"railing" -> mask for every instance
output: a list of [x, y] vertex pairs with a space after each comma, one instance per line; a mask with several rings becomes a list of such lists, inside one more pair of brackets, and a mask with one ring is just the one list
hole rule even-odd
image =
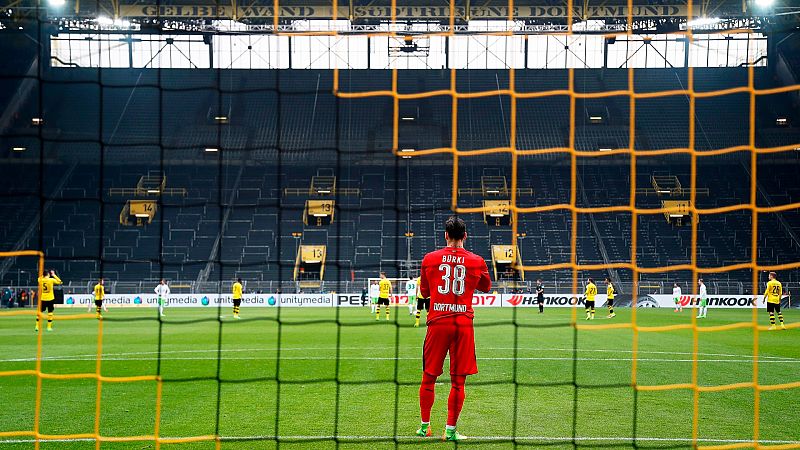
[[[652, 188], [643, 188], [639, 187], [641, 188], [636, 188], [635, 193], [638, 195], [642, 195], [646, 196], [650, 195], [663, 196], [686, 196], [690, 195], [690, 189], [678, 187], [679, 188], [666, 188], [659, 190]], [[702, 195], [706, 196], [711, 194], [709, 188], [695, 188], [696, 195]], [[669, 193], [658, 191], [665, 191], [669, 189]]]
[[[483, 196], [485, 192], [483, 188], [458, 188], [458, 195], [473, 196]], [[533, 188], [517, 188], [517, 196], [533, 196]], [[510, 191], [510, 190], [498, 192], [497, 196], [508, 196]], [[489, 198], [496, 198], [494, 197], [486, 197]]]
[[138, 188], [109, 188], [108, 192], [110, 196], [132, 196], [143, 197], [174, 196], [186, 197], [188, 191], [184, 188], [173, 188], [155, 189], [153, 188], [149, 189], [136, 187]]
[[[284, 196], [303, 196], [307, 195], [311, 196], [320, 197], [321, 195], [316, 193], [313, 189], [309, 187], [310, 188], [284, 188]], [[337, 195], [352, 195], [356, 196], [360, 195], [360, 189], [356, 188], [332, 188], [331, 192], [324, 195], [330, 197]]]

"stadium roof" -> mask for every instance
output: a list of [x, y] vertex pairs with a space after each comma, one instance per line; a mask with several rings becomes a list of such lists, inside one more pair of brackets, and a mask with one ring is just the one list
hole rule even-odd
[[[800, 7], [787, 0], [776, 0], [771, 8], [759, 7], [751, 0], [633, 0], [629, 11], [627, 0], [574, 0], [571, 12], [566, 0], [518, 0], [513, 3], [513, 10], [509, 14], [509, 2], [505, 0], [453, 0], [452, 4], [447, 0], [396, 0], [397, 8], [392, 15], [391, 0], [339, 0], [334, 11], [332, 0], [279, 0], [277, 20], [273, 0], [95, 0], [91, 1], [71, 0], [49, 0], [45, 15], [38, 15], [54, 21], [65, 19], [93, 20], [99, 17], [122, 18], [153, 23], [157, 21], [205, 21], [217, 19], [231, 19], [248, 24], [272, 24], [303, 20], [349, 19], [352, 24], [369, 24], [384, 23], [393, 19], [399, 22], [437, 22], [449, 25], [452, 7], [455, 24], [463, 24], [471, 20], [511, 20], [533, 24], [566, 24], [571, 17], [573, 23], [591, 21], [622, 24], [632, 21], [634, 30], [651, 30], [662, 27], [659, 31], [677, 30], [677, 24], [686, 23], [688, 16], [736, 21], [722, 28], [763, 29], [766, 23], [795, 26], [800, 15]], [[38, 0], [11, 0], [4, 3], [9, 16], [33, 18], [39, 4], [47, 4]]]
[[[231, 18], [236, 10], [252, 17], [273, 17], [275, 3], [271, 0], [230, 1], [208, 0], [97, 0], [91, 1], [67, 0], [63, 6], [47, 8], [50, 15], [68, 15], [93, 16], [102, 13], [120, 17], [172, 17], [201, 18], [227, 16]], [[798, 10], [789, 6], [792, 2], [777, 0], [775, 6], [768, 11], [750, 5], [750, 0], [697, 0], [693, 2], [692, 16], [733, 17], [771, 15], [779, 11]], [[505, 19], [509, 17], [508, 0], [454, 0], [455, 15], [460, 19]], [[447, 0], [397, 0], [397, 19], [440, 19], [449, 17], [451, 2]], [[573, 2], [573, 15], [577, 18], [624, 18], [628, 16], [628, 0], [577, 0]], [[328, 19], [333, 17], [332, 0], [280, 0], [279, 16], [294, 19], [309, 18]], [[390, 18], [392, 1], [388, 0], [339, 0], [337, 17], [362, 19], [371, 18]], [[520, 0], [513, 2], [515, 19], [564, 17], [568, 15], [568, 2], [564, 0]], [[689, 1], [683, 0], [633, 0], [633, 10], [629, 13], [634, 17], [687, 17]], [[5, 2], [5, 9], [35, 8], [39, 0], [13, 0]]]

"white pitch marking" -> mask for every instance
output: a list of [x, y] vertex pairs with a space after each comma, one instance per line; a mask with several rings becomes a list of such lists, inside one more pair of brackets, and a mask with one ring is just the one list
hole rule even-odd
[[[103, 354], [103, 360], [137, 360], [136, 358], [120, 358], [127, 356], [184, 354], [208, 354], [246, 352], [271, 352], [320, 351], [335, 351], [337, 347], [289, 347], [280, 349], [272, 348], [219, 349], [215, 348], [209, 349], [175, 350], [111, 353]], [[698, 359], [699, 362], [753, 362], [752, 356], [739, 354], [709, 353], [698, 352], [697, 356], [714, 356], [738, 359]], [[66, 361], [73, 360], [78, 361], [95, 360], [96, 353], [88, 354], [53, 356], [43, 356], [42, 361]], [[800, 362], [798, 358], [763, 355], [759, 355], [759, 362], [764, 363], [774, 360], [778, 362]], [[532, 351], [565, 352], [574, 352], [573, 348], [550, 348], [518, 347], [517, 350]], [[602, 349], [579, 349], [578, 353], [596, 352], [601, 353], [620, 353], [633, 354], [632, 350]], [[671, 355], [694, 355], [690, 352], [656, 351], [639, 351], [638, 354]], [[652, 361], [691, 362], [693, 359], [678, 359], [636, 358], [640, 361]], [[535, 357], [517, 357], [521, 360], [571, 360], [571, 357], [561, 358]], [[26, 362], [35, 361], [35, 358], [14, 358], [10, 359], [0, 359], [0, 362]], [[629, 361], [633, 358], [606, 359], [602, 358], [578, 358], [581, 360]], [[479, 347], [479, 350], [513, 350], [515, 347]], [[339, 350], [365, 350], [365, 347], [339, 347]], [[225, 359], [260, 359], [258, 358], [235, 358], [225, 357]], [[180, 359], [209, 359], [207, 358], [181, 358]], [[295, 358], [282, 356], [281, 359], [293, 359]], [[180, 358], [162, 358], [161, 360], [178, 359]], [[340, 356], [340, 360], [349, 358]], [[513, 358], [498, 358], [504, 360]], [[394, 348], [385, 347], [393, 351]], [[138, 360], [151, 360], [147, 358]]]
[[[406, 442], [423, 442], [433, 440], [409, 436], [380, 436], [358, 435], [289, 435], [285, 436], [263, 435], [256, 436], [221, 436], [220, 441], [243, 441], [266, 440], [297, 441], [330, 440], [338, 439], [350, 441], [395, 440]], [[569, 442], [576, 441], [586, 442], [597, 441], [630, 443], [634, 441], [633, 437], [618, 437], [604, 436], [598, 437], [580, 436], [574, 437], [548, 436], [471, 436], [467, 440], [476, 442], [487, 441], [510, 441], [515, 439], [519, 441]], [[693, 442], [692, 438], [674, 437], [636, 437], [636, 442]], [[696, 442], [719, 443], [749, 443], [754, 441], [745, 439], [697, 438]], [[39, 442], [94, 442], [95, 438], [63, 438], [61, 439], [40, 439]], [[799, 444], [800, 441], [759, 439], [758, 444]], [[3, 439], [0, 443], [16, 444], [21, 443], [35, 443], [36, 439]], [[162, 437], [162, 440], [182, 439], [182, 437]]]
[[[633, 361], [633, 358], [596, 358], [580, 357], [576, 358], [568, 357], [480, 357], [476, 359], [483, 361], [591, 361], [626, 362]], [[275, 358], [254, 356], [238, 357], [225, 357], [219, 358], [214, 356], [179, 357], [170, 356], [160, 358], [161, 361], [195, 361], [216, 360], [227, 361], [240, 360], [249, 361], [272, 360]], [[421, 360], [421, 357], [373, 357], [369, 356], [359, 357], [339, 356], [338, 361], [383, 360]], [[337, 361], [336, 356], [280, 356], [282, 361], [296, 360], [301, 361]], [[159, 361], [158, 357], [132, 356], [134, 357], [104, 356], [101, 361]], [[644, 358], [636, 358], [640, 362], [654, 362], [683, 363], [694, 362], [694, 359]], [[742, 363], [750, 363], [753, 359], [697, 359], [696, 362]], [[85, 357], [74, 357], [66, 359], [50, 359], [50, 361], [96, 361], [96, 354]], [[778, 363], [795, 364], [800, 363], [798, 360], [773, 360], [760, 361], [761, 364], [772, 363]], [[16, 362], [33, 362], [35, 358], [12, 360]]]
[[[695, 355], [691, 352], [658, 351], [643, 351], [641, 350], [636, 353], [643, 354], [683, 355]], [[635, 353], [631, 350], [605, 349], [579, 349], [578, 352], [593, 352], [616, 353]], [[710, 353], [698, 352], [697, 356], [709, 356], [732, 357], [742, 358], [743, 357], [748, 357], [750, 355], [717, 353]], [[574, 351], [570, 348], [519, 348], [517, 349], [548, 351]], [[787, 357], [763, 355], [759, 355], [759, 358], [766, 358], [786, 360], [790, 360], [791, 359], [800, 361], [800, 358]], [[506, 349], [513, 350], [513, 348], [504, 348]]]
[[[326, 347], [296, 347], [264, 348], [250, 348], [222, 349], [222, 353], [231, 352], [264, 352], [313, 351], [337, 350], [337, 346], [328, 346]], [[211, 348], [207, 349], [177, 350], [148, 351], [111, 353], [103, 353], [107, 356], [123, 356], [134, 355], [161, 354], [196, 353], [216, 353], [219, 348]], [[516, 350], [535, 351], [574, 352], [574, 348], [549, 348], [527, 347], [516, 347]], [[741, 354], [713, 353], [697, 352], [697, 356], [714, 356], [738, 358], [751, 358], [751, 355]], [[632, 354], [633, 350], [615, 349], [578, 349], [579, 352], [624, 353]], [[695, 355], [691, 352], [663, 351], [650, 351], [640, 350], [636, 353], [643, 354], [680, 355]], [[52, 359], [91, 357], [97, 353], [85, 354], [42, 357], [43, 360]], [[800, 360], [800, 359], [786, 356], [775, 356], [759, 354], [759, 358], [790, 360]], [[479, 346], [478, 350], [514, 350], [515, 347], [485, 347]], [[368, 350], [364, 347], [342, 347], [338, 350]], [[418, 350], [418, 346], [400, 346], [401, 349], [409, 349]], [[394, 346], [389, 347], [382, 347], [382, 349], [394, 350]], [[17, 361], [13, 359], [0, 361]], [[371, 351], [377, 348], [369, 347]]]

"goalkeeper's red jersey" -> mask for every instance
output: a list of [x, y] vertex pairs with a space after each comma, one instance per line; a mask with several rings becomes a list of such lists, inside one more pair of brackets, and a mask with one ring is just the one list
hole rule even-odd
[[470, 318], [474, 317], [472, 305], [473, 294], [476, 289], [483, 292], [488, 292], [491, 287], [491, 281], [486, 263], [484, 259], [462, 248], [447, 247], [427, 254], [422, 261], [420, 280], [420, 293], [423, 298], [430, 298], [430, 309], [426, 319], [428, 324], [444, 317], [459, 315], [464, 315]]

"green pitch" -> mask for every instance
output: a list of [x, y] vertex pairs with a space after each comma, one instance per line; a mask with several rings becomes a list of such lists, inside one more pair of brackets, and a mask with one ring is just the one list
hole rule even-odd
[[[436, 439], [413, 439], [418, 423], [417, 396], [424, 328], [415, 329], [406, 308], [392, 309], [392, 323], [377, 322], [367, 309], [280, 309], [261, 309], [243, 308], [241, 321], [233, 321], [227, 308], [220, 325], [217, 310], [172, 308], [160, 325], [154, 309], [112, 309], [103, 324], [103, 376], [134, 376], [160, 373], [164, 380], [160, 436], [178, 437], [221, 434], [221, 449], [275, 449], [274, 435], [280, 436], [280, 449], [335, 448], [334, 435], [341, 436], [340, 448], [395, 449], [394, 435], [399, 437], [399, 448], [452, 448], [438, 440], [444, 424], [449, 383], [446, 375], [439, 380], [432, 421]], [[466, 401], [458, 428], [480, 448], [513, 448], [512, 437], [531, 448], [571, 448], [573, 440], [586, 447], [630, 448], [635, 435], [641, 447], [689, 447], [692, 434], [693, 390], [640, 392], [636, 400], [631, 386], [633, 331], [629, 329], [578, 330], [569, 327], [570, 309], [548, 309], [543, 316], [534, 309], [477, 309], [475, 321], [480, 373], [468, 379]], [[697, 379], [702, 387], [753, 381], [753, 333], [751, 329], [699, 333]], [[102, 436], [153, 435], [155, 425], [156, 382], [102, 383], [100, 429]], [[41, 432], [48, 434], [94, 433], [97, 381], [89, 380], [43, 380]], [[692, 383], [693, 335], [692, 330], [639, 333], [638, 381], [642, 385]], [[57, 320], [83, 310], [58, 310], [54, 332], [44, 334], [42, 371], [57, 374], [95, 372], [99, 324], [94, 320]], [[754, 393], [752, 388], [699, 394], [700, 445], [723, 444], [753, 439]], [[0, 448], [9, 450], [34, 449], [27, 437], [2, 437], [2, 432], [33, 429], [36, 381], [32, 376], [0, 376]], [[759, 332], [759, 383], [770, 384], [800, 381], [800, 330]], [[800, 390], [763, 391], [760, 395], [760, 438], [766, 443], [782, 444], [800, 442]], [[0, 317], [0, 371], [35, 369], [36, 341], [32, 317]], [[691, 322], [692, 310], [677, 314], [668, 309], [641, 309], [637, 314], [640, 325], [657, 326]], [[701, 325], [719, 325], [750, 320], [751, 311], [711, 310]], [[94, 441], [44, 442], [41, 449], [95, 449]], [[153, 442], [102, 443], [101, 449], [152, 449]], [[630, 322], [631, 310], [618, 309], [615, 320], [599, 319], [606, 311], [599, 309], [595, 325]], [[162, 445], [164, 449], [215, 449], [215, 442]], [[798, 320], [796, 312], [787, 312], [787, 323]], [[759, 311], [760, 325], [767, 325], [766, 312]]]

